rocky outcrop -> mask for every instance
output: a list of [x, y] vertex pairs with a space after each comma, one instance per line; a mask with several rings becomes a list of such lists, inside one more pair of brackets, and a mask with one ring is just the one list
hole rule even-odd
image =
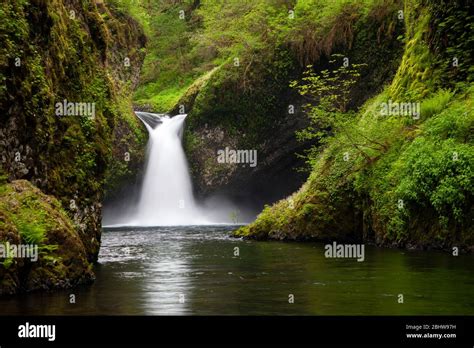
[[[81, 271], [86, 272], [89, 263], [97, 260], [100, 243], [102, 202], [104, 195], [104, 181], [107, 176], [111, 182], [123, 180], [139, 166], [143, 156], [146, 131], [132, 113], [130, 95], [137, 82], [144, 55], [145, 38], [139, 25], [129, 17], [98, 1], [48, 1], [34, 0], [27, 3], [20, 1], [10, 1], [2, 5], [3, 16], [0, 31], [3, 43], [0, 54], [0, 77], [4, 86], [0, 90], [0, 150], [3, 169], [10, 183], [19, 180], [27, 180], [41, 191], [34, 194], [43, 201], [42, 192], [57, 199], [63, 210], [63, 218], [72, 220], [65, 229], [72, 235], [71, 227], [82, 245], [78, 257], [84, 256], [87, 263], [77, 263], [77, 277], [72, 273], [64, 277], [64, 282], [71, 285], [83, 278]], [[68, 247], [69, 243], [64, 237], [48, 235], [45, 241], [57, 242], [58, 251]], [[37, 282], [55, 286], [62, 281], [51, 281], [49, 273], [37, 271]], [[18, 289], [32, 290], [43, 286], [25, 286], [30, 280], [24, 280]], [[24, 235], [20, 227], [15, 225], [20, 239]], [[72, 105], [72, 109], [61, 110], [60, 105]], [[108, 171], [110, 163], [123, 163]], [[126, 151], [131, 155], [129, 161], [124, 160]]]
[[[474, 194], [472, 167], [474, 156], [472, 130], [474, 124], [472, 76], [468, 73], [472, 65], [473, 50], [464, 29], [468, 22], [472, 25], [472, 5], [465, 2], [412, 1], [404, 3], [405, 45], [401, 59], [397, 60], [397, 71], [389, 85], [359, 109], [355, 119], [337, 131], [318, 154], [311, 176], [297, 192], [264, 209], [254, 223], [236, 230], [235, 236], [257, 239], [337, 241], [346, 242], [356, 241], [391, 247], [473, 252], [474, 248], [473, 208]], [[418, 114], [382, 113], [383, 106], [389, 103], [418, 103]], [[453, 57], [464, 56], [466, 66], [452, 64]]]
[[[197, 86], [192, 86], [185, 97], [180, 101], [174, 111], [178, 113], [178, 106], [189, 115], [186, 121], [185, 144], [197, 193], [204, 196], [216, 193], [221, 193], [261, 209], [265, 203], [271, 203], [297, 190], [307, 178], [308, 174], [297, 170], [306, 167], [301, 155], [315, 142], [299, 142], [294, 133], [307, 127], [309, 123], [303, 106], [308, 102], [289, 86], [292, 80], [299, 79], [307, 64], [313, 64], [320, 70], [327, 68], [333, 52], [344, 54], [350, 62], [367, 63], [357, 86], [353, 89], [351, 107], [356, 108], [376, 93], [393, 77], [401, 54], [401, 43], [396, 39], [403, 26], [396, 18], [396, 4], [372, 8], [365, 16], [359, 7], [347, 9], [326, 24], [327, 28], [320, 33], [332, 33], [332, 39], [323, 37], [313, 37], [313, 46], [321, 46], [317, 53], [309, 52], [309, 43], [302, 45], [290, 44], [259, 50], [240, 57], [238, 66], [232, 60], [215, 69]], [[238, 150], [255, 150], [258, 154], [258, 164], [254, 167], [241, 164], [217, 163], [217, 151], [227, 148]], [[311, 28], [301, 27], [302, 32]], [[379, 64], [382, 58], [385, 64]]]

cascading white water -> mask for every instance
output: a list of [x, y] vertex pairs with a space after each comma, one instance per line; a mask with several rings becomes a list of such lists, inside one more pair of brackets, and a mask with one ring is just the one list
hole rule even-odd
[[216, 194], [197, 204], [193, 196], [192, 185], [188, 169], [187, 161], [182, 146], [182, 136], [184, 121], [187, 115], [179, 115], [172, 117], [144, 112], [136, 112], [137, 116], [143, 121], [149, 133], [147, 160], [140, 194], [137, 201], [129, 196], [118, 204], [103, 207], [105, 212], [102, 223], [104, 227], [135, 226], [168, 226], [191, 225], [239, 224], [250, 221], [255, 218], [255, 212], [244, 207], [239, 207], [224, 197]]
[[141, 194], [134, 219], [133, 224], [143, 226], [193, 225], [207, 223], [193, 197], [192, 186], [185, 155], [181, 143], [183, 126], [186, 115], [178, 115], [171, 118], [164, 116], [160, 118], [161, 123], [153, 129], [144, 118], [159, 117], [159, 115], [136, 113], [143, 120], [149, 132], [148, 157]]

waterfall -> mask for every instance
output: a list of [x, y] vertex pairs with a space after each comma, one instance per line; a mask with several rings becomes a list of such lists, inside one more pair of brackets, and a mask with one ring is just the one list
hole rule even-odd
[[145, 123], [149, 133], [147, 160], [142, 189], [133, 224], [143, 226], [159, 226], [208, 224], [203, 213], [195, 202], [186, 157], [182, 145], [183, 126], [186, 115], [178, 115], [171, 118], [167, 116], [147, 113], [137, 112], [137, 116]]
[[255, 212], [237, 205], [225, 197], [215, 194], [198, 203], [194, 198], [191, 179], [189, 173], [187, 161], [182, 145], [183, 128], [186, 115], [179, 115], [172, 117], [162, 114], [156, 114], [145, 112], [135, 112], [145, 125], [149, 133], [145, 170], [141, 188], [138, 197], [123, 196], [118, 202], [103, 207], [105, 212], [102, 223], [104, 227], [131, 226], [166, 226], [232, 224], [238, 224], [251, 221], [256, 217]]

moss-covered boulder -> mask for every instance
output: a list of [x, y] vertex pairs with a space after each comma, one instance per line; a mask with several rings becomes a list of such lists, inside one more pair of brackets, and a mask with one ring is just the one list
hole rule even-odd
[[10, 183], [2, 182], [0, 189], [0, 239], [5, 251], [10, 245], [18, 248], [28, 245], [37, 248], [38, 254], [32, 253], [22, 255], [27, 257], [15, 257], [20, 255], [1, 255], [8, 257], [0, 258], [0, 294], [12, 294], [23, 291], [46, 290], [57, 288], [66, 288], [79, 284], [90, 283], [94, 278], [91, 265], [88, 261], [85, 247], [78, 232], [58, 200], [51, 196], [46, 195], [26, 180], [17, 180]]

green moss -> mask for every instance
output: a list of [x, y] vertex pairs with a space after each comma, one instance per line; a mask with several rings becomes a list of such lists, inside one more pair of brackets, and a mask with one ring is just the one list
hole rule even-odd
[[184, 96], [191, 84], [193, 80], [189, 80], [182, 85], [170, 86], [163, 89], [153, 87], [150, 83], [145, 88], [153, 91], [143, 91], [144, 88], [138, 90], [135, 99], [135, 104], [139, 106], [144, 105], [151, 106], [152, 109], [157, 112], [164, 113], [170, 112], [173, 108], [180, 100]]
[[[312, 173], [306, 184], [291, 197], [263, 210], [255, 222], [238, 230], [235, 235], [250, 238], [300, 239], [311, 236], [322, 241], [328, 237], [345, 240], [363, 238], [385, 245], [449, 248], [454, 245], [468, 249], [474, 244], [474, 231], [472, 227], [474, 192], [471, 165], [474, 161], [473, 142], [473, 90], [468, 82], [446, 81], [451, 69], [439, 63], [445, 54], [432, 48], [427, 40], [433, 33], [429, 28], [435, 23], [450, 22], [444, 17], [433, 19], [434, 4], [412, 2], [405, 4], [406, 42], [404, 54], [394, 80], [382, 93], [368, 101], [359, 112], [357, 118], [338, 131], [319, 155]], [[410, 117], [380, 116], [381, 103], [389, 101], [419, 102], [421, 106], [421, 118], [415, 121]], [[469, 81], [470, 77], [457, 72], [456, 79], [463, 77]], [[443, 50], [452, 51], [449, 45]], [[344, 161], [343, 154], [350, 154]], [[447, 11], [450, 16], [457, 16]]]
[[[26, 244], [38, 245], [40, 252], [45, 255], [50, 255], [51, 251], [57, 250], [57, 245], [49, 244], [47, 238], [47, 231], [54, 227], [56, 223], [53, 216], [49, 215], [48, 211], [49, 207], [45, 207], [44, 202], [34, 189], [28, 189], [26, 184], [22, 182], [21, 186], [13, 186], [5, 183], [2, 195], [2, 202], [0, 205], [0, 210], [4, 212], [9, 220], [12, 221], [21, 238], [22, 242]], [[20, 194], [16, 194], [18, 189], [22, 190]], [[17, 200], [19, 205], [12, 203]], [[63, 218], [67, 218], [63, 214]]]
[[[10, 111], [1, 126], [9, 139], [15, 139], [22, 147], [32, 149], [28, 154], [22, 153], [22, 161], [28, 164], [29, 173], [25, 177], [41, 186], [42, 191], [57, 197], [71, 218], [75, 219], [76, 227], [81, 233], [90, 260], [97, 259], [100, 236], [100, 203], [103, 199], [107, 168], [127, 151], [132, 153], [133, 166], [110, 172], [108, 177], [114, 182], [114, 175], [124, 180], [135, 175], [143, 156], [147, 132], [131, 112], [131, 96], [143, 58], [143, 47], [145, 39], [137, 23], [125, 14], [106, 5], [91, 0], [65, 3], [58, 0], [29, 2], [23, 1], [12, 1], [1, 6], [0, 36], [5, 43], [0, 49], [0, 77], [8, 89], [0, 88], [0, 104]], [[79, 116], [56, 116], [55, 104], [62, 101], [94, 103], [95, 117]], [[4, 163], [10, 178], [19, 177], [13, 171], [14, 163]], [[22, 222], [22, 229], [32, 234], [39, 234], [39, 230]], [[19, 144], [6, 144], [5, 151], [16, 148]], [[130, 67], [124, 64], [125, 57], [129, 59]], [[70, 208], [73, 199], [77, 209]], [[75, 18], [68, 16], [74, 10]], [[125, 149], [122, 141], [128, 142]], [[17, 66], [17, 57], [21, 64]]]
[[425, 39], [428, 31], [431, 14], [427, 8], [418, 4], [418, 2], [405, 2], [404, 15], [407, 29], [405, 51], [397, 73], [390, 87], [390, 95], [393, 99], [398, 100], [422, 98], [431, 93], [439, 80], [440, 71], [430, 69], [434, 62], [434, 58]]
[[4, 260], [0, 269], [0, 278], [2, 282], [0, 286], [0, 294], [18, 292], [24, 290], [34, 290], [38, 288], [64, 287], [92, 280], [93, 274], [87, 261], [85, 248], [78, 234], [59, 201], [52, 197], [45, 195], [27, 181], [22, 180], [2, 184], [3, 188], [0, 198], [0, 210], [2, 217], [2, 222], [0, 226], [0, 243], [37, 245], [39, 254], [37, 262], [14, 258]]

